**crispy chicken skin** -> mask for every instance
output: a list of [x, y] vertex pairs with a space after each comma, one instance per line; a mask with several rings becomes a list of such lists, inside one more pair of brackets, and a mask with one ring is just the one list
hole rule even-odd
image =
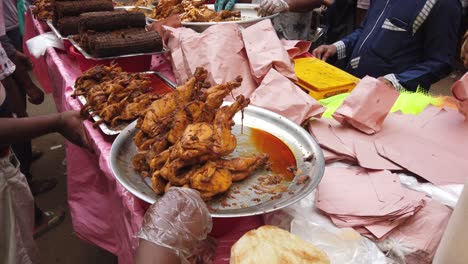
[[145, 115], [140, 117], [137, 126], [138, 130], [134, 138], [134, 142], [139, 151], [132, 160], [132, 166], [143, 175], [152, 175], [152, 188], [158, 194], [162, 194], [171, 186], [184, 186], [198, 190], [201, 194], [203, 199], [208, 200], [217, 195], [226, 192], [234, 181], [242, 180], [252, 174], [254, 170], [266, 164], [268, 157], [263, 154], [229, 160], [225, 157], [233, 152], [237, 144], [236, 138], [231, 131], [234, 124], [233, 119], [235, 114], [248, 106], [250, 100], [241, 95], [237, 97], [234, 103], [226, 106], [222, 106], [224, 98], [234, 89], [241, 86], [242, 78], [238, 77], [232, 81], [203, 89], [206, 85], [207, 71], [199, 67], [192, 78], [174, 92], [152, 102]]

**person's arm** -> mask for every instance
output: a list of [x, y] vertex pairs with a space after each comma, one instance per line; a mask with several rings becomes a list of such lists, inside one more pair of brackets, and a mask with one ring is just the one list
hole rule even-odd
[[180, 264], [181, 260], [174, 250], [160, 246], [158, 245], [143, 239], [140, 239], [139, 243], [139, 247], [137, 249], [135, 259], [135, 264], [155, 264], [159, 263], [172, 264]]
[[47, 134], [57, 132], [61, 134], [70, 141], [78, 146], [87, 147], [88, 145], [88, 141], [82, 125], [82, 119], [78, 111], [69, 111], [66, 112], [33, 117], [21, 118], [0, 118], [0, 146], [8, 146], [17, 142], [38, 137]]
[[338, 41], [330, 45], [322, 45], [313, 50], [312, 55], [315, 57], [324, 61], [333, 56], [336, 55], [339, 60], [343, 59], [350, 56], [357, 42], [361, 36], [363, 29], [368, 21], [367, 14], [360, 26], [349, 35]]
[[383, 77], [392, 82], [395, 89], [400, 89], [404, 88], [415, 91], [419, 85], [427, 90], [433, 82], [434, 83], [448, 75], [451, 71], [453, 59], [455, 55], [458, 36], [458, 31], [461, 19], [461, 9], [458, 1], [453, 0], [451, 1], [438, 1], [431, 11], [423, 25], [417, 30], [424, 30], [424, 51], [425, 59], [420, 63], [413, 65], [403, 72], [399, 73], [389, 74]]
[[288, 3], [290, 12], [307, 12], [311, 11], [316, 8], [320, 7], [326, 1], [322, 0], [289, 0]]

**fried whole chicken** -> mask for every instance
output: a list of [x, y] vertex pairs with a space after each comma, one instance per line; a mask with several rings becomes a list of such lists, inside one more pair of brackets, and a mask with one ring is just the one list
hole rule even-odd
[[220, 12], [217, 12], [208, 8], [203, 0], [161, 0], [155, 8], [153, 9], [152, 18], [158, 20], [166, 18], [173, 15], [179, 14], [182, 22], [218, 22], [225, 21], [240, 20], [241, 15], [239, 11], [224, 10]]
[[233, 81], [203, 89], [208, 72], [201, 68], [197, 68], [194, 76], [183, 85], [179, 87], [172, 94], [167, 94], [152, 103], [144, 117], [140, 117], [137, 126], [138, 130], [134, 138], [134, 142], [139, 152], [132, 158], [132, 167], [144, 176], [151, 176], [153, 190], [158, 194], [162, 194], [171, 186], [182, 186], [194, 188], [199, 191], [204, 199], [208, 200], [215, 196], [228, 190], [233, 182], [242, 180], [252, 174], [256, 169], [266, 165], [268, 161], [268, 156], [264, 154], [259, 154], [248, 157], [226, 158], [236, 149], [237, 141], [231, 130], [234, 124], [233, 118], [235, 114], [248, 106], [250, 100], [241, 95], [230, 105], [222, 106], [224, 98], [234, 89], [241, 85], [242, 78], [238, 77]]
[[140, 117], [145, 115], [148, 108], [154, 101], [160, 98], [159, 94], [151, 93], [151, 81], [147, 76], [142, 74], [125, 72], [114, 64], [110, 66], [100, 65], [92, 68], [85, 72], [75, 81], [75, 90], [71, 97], [84, 96], [87, 103], [82, 107], [81, 112], [83, 116], [87, 116], [89, 111], [93, 115], [97, 115], [102, 119], [94, 124], [96, 126], [103, 122], [114, 128], [122, 124], [126, 124]]

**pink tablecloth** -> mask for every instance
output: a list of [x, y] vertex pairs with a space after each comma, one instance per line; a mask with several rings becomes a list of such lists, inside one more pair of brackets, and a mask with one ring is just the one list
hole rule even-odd
[[[141, 224], [142, 218], [148, 205], [131, 194], [116, 181], [109, 167], [109, 155], [112, 142], [115, 138], [104, 135], [98, 130], [94, 129], [89, 121], [85, 121], [84, 124], [94, 149], [94, 154], [67, 143], [66, 155], [67, 163], [68, 201], [72, 217], [73, 227], [76, 234], [82, 239], [109, 251], [118, 256], [120, 263], [133, 263], [133, 255], [138, 241], [132, 237]], [[49, 48], [45, 56], [38, 59], [32, 58], [35, 65], [34, 73], [46, 92], [52, 92], [58, 111], [77, 110], [81, 108], [80, 102], [70, 97], [72, 91], [71, 87], [81, 72], [76, 62], [69, 58], [65, 52]], [[218, 239], [219, 243], [215, 263], [229, 263], [229, 251], [232, 244], [247, 231], [262, 225], [261, 217], [248, 217], [244, 218], [215, 220], [214, 228], [212, 235]], [[26, 19], [25, 41], [37, 35], [48, 31], [48, 27], [33, 18], [28, 11]], [[153, 67], [173, 78], [169, 63], [163, 58], [153, 58]]]

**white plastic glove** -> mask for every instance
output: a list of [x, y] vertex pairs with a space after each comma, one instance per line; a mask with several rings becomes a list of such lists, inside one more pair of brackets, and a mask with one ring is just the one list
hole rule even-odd
[[261, 16], [267, 16], [278, 13], [285, 12], [289, 11], [289, 6], [287, 2], [283, 0], [262, 0], [259, 7], [258, 14]]
[[140, 230], [135, 236], [161, 246], [175, 250], [182, 259], [187, 259], [198, 247], [200, 242], [206, 239], [208, 234], [212, 228], [212, 220], [210, 214], [206, 205], [200, 197], [199, 193], [193, 189], [178, 187], [171, 187], [158, 202], [152, 205], [145, 214], [142, 226]]

